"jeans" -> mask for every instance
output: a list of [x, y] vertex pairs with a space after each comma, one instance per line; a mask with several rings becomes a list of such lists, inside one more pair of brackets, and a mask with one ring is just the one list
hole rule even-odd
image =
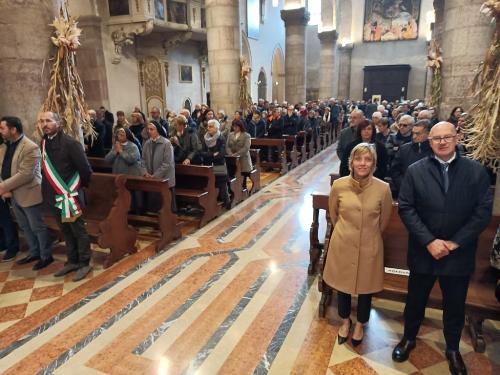
[[48, 259], [52, 256], [48, 236], [47, 228], [43, 220], [42, 211], [42, 204], [40, 204], [28, 207], [22, 207], [12, 198], [12, 205], [15, 217], [26, 239], [29, 249], [30, 256], [38, 256], [42, 259]]
[[16, 226], [11, 215], [9, 206], [7, 202], [0, 198], [0, 228], [3, 236], [0, 237], [2, 249], [7, 248], [7, 254], [14, 255], [18, 253], [19, 249], [19, 244], [18, 231]]
[[447, 350], [454, 351], [459, 350], [459, 344], [463, 327], [465, 322], [465, 304], [470, 277], [468, 275], [464, 276], [450, 276], [426, 274], [418, 274], [410, 272], [408, 283], [408, 291], [404, 313], [405, 323], [404, 336], [410, 340], [415, 340], [424, 317], [428, 297], [437, 278], [442, 292], [443, 314], [443, 329]]

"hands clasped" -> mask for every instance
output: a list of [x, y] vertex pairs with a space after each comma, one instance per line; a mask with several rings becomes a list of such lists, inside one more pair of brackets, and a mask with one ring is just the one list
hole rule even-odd
[[427, 248], [431, 255], [437, 260], [438, 260], [446, 256], [451, 252], [457, 249], [459, 246], [458, 244], [452, 241], [436, 239], [427, 245]]

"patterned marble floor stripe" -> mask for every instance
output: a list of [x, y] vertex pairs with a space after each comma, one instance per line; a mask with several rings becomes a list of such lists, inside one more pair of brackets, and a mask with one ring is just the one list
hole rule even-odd
[[254, 370], [265, 353], [272, 339], [280, 325], [284, 316], [292, 304], [306, 277], [303, 269], [299, 268], [285, 270], [285, 276], [266, 303], [254, 318], [252, 323], [248, 328], [235, 346], [226, 360], [220, 370], [220, 374], [252, 374]]

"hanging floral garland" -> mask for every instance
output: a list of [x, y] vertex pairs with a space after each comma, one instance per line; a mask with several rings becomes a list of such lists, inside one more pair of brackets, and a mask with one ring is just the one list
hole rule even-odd
[[80, 129], [82, 129], [84, 136], [90, 136], [95, 139], [95, 133], [91, 124], [87, 106], [85, 102], [85, 97], [82, 83], [76, 67], [75, 52], [80, 45], [80, 38], [82, 30], [76, 26], [78, 24], [75, 18], [69, 16], [67, 9], [66, 3], [61, 7], [59, 17], [55, 18], [53, 22], [50, 26], [55, 27], [54, 36], [50, 38], [56, 49], [54, 55], [50, 60], [52, 63], [48, 94], [42, 107], [42, 111], [51, 111], [59, 114], [61, 118], [61, 126], [65, 133], [80, 141]]
[[429, 105], [433, 107], [438, 107], [441, 101], [442, 80], [441, 71], [441, 66], [443, 62], [441, 55], [441, 49], [436, 41], [432, 40], [429, 47], [427, 59], [427, 66], [431, 69], [432, 73], [432, 80], [430, 97], [428, 100]]
[[491, 17], [496, 26], [490, 47], [487, 52], [484, 60], [480, 64], [472, 85], [472, 90], [477, 102], [470, 111], [470, 116], [464, 128], [465, 138], [465, 145], [471, 158], [479, 161], [495, 171], [499, 170], [500, 156], [500, 63], [500, 0], [491, 0], [484, 2], [481, 8], [481, 13]]
[[239, 97], [240, 101], [240, 106], [242, 110], [247, 110], [251, 107], [252, 103], [252, 99], [250, 94], [248, 91], [248, 86], [249, 76], [251, 69], [247, 61], [244, 57], [240, 57], [240, 78], [239, 82], [240, 88], [240, 93]]

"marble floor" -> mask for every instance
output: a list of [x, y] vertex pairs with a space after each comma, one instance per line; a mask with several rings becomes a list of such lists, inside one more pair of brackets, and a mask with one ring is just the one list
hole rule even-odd
[[[158, 254], [154, 253], [152, 242], [142, 239], [139, 252], [104, 270], [99, 265], [97, 252], [94, 271], [83, 281], [74, 284], [70, 278], [56, 279], [51, 274], [61, 266], [64, 256], [58, 255], [58, 261], [42, 272], [34, 272], [28, 267], [0, 264], [0, 374], [7, 374], [213, 374], [445, 374], [449, 371], [443, 353], [440, 311], [430, 310], [421, 330], [417, 348], [406, 363], [396, 364], [389, 358], [392, 348], [402, 334], [402, 304], [376, 299], [363, 344], [355, 349], [350, 345], [336, 345], [338, 321], [332, 305], [327, 319], [318, 319], [319, 295], [316, 278], [307, 276], [309, 229], [312, 220], [311, 195], [312, 191], [328, 191], [329, 173], [339, 167], [333, 146], [314, 158], [270, 184], [260, 192], [200, 230], [187, 235]], [[475, 353], [465, 330], [461, 349], [470, 374], [500, 374], [500, 332], [498, 323], [486, 322], [487, 352], [482, 354]]]

